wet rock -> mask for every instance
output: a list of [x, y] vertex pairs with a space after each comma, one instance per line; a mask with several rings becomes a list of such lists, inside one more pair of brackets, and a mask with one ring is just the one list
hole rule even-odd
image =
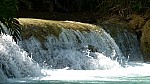
[[144, 60], [146, 61], [150, 60], [150, 18], [145, 24], [142, 29], [142, 33], [141, 42], [141, 47], [144, 54]]

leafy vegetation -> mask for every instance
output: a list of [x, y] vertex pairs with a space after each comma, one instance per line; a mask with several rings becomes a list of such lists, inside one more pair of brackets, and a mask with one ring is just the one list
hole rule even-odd
[[1, 24], [0, 27], [0, 35], [2, 33], [11, 35], [11, 37], [12, 35], [15, 41], [22, 39], [20, 37], [21, 26], [20, 28], [19, 22], [15, 19], [17, 13], [18, 7], [17, 9], [18, 0], [0, 0], [0, 23], [1, 23], [3, 23], [6, 27], [2, 27], [4, 26]]
[[114, 13], [119, 15], [123, 17], [127, 16], [129, 14], [134, 12], [138, 13], [142, 14], [140, 13], [145, 13], [149, 8], [150, 10], [150, 0], [73, 0], [73, 3], [79, 11], [85, 10], [88, 9], [86, 10], [92, 9], [90, 10], [96, 9], [96, 11], [97, 11], [103, 15], [108, 14], [106, 15], [114, 14]]

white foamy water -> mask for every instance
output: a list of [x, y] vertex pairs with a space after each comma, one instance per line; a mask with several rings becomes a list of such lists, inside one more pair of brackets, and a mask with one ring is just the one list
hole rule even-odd
[[148, 64], [136, 63], [141, 65], [137, 66], [139, 65], [137, 65], [133, 67], [133, 66], [128, 67], [124, 68], [117, 68], [109, 70], [61, 70], [63, 69], [59, 70], [43, 70], [43, 72], [44, 72], [48, 75], [45, 77], [39, 79], [42, 80], [95, 80], [110, 81], [108, 80], [115, 81], [120, 81], [118, 80], [122, 81], [121, 80], [127, 81], [126, 77], [127, 78], [132, 77], [138, 77], [142, 76], [140, 77], [144, 76], [142, 77], [146, 76], [144, 77], [150, 76], [150, 70], [149, 72], [150, 67], [150, 64]]
[[43, 68], [42, 73], [46, 75], [42, 77], [34, 77], [18, 79], [10, 79], [9, 78], [8, 83], [31, 83], [38, 84], [43, 83], [47, 84], [52, 83], [57, 84], [57, 83], [61, 84], [68, 83], [70, 84], [75, 83], [90, 84], [122, 84], [149, 84], [150, 82], [150, 73], [149, 68], [150, 70], [150, 64], [142, 63], [130, 63], [132, 64], [125, 68], [116, 68], [108, 70], [70, 70], [62, 69], [44, 70]]
[[0, 35], [0, 75], [1, 73], [0, 78], [2, 80], [6, 80], [6, 78], [18, 78], [30, 76], [39, 76], [41, 73], [40, 68], [37, 63], [32, 60], [28, 55], [27, 52], [20, 48], [13, 40], [11, 36], [7, 35]]

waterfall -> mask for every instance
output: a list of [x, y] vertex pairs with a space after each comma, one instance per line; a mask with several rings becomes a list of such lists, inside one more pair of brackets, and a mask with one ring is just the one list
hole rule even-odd
[[41, 71], [40, 68], [37, 63], [30, 58], [27, 53], [27, 52], [20, 48], [13, 40], [11, 36], [7, 35], [0, 35], [0, 77], [1, 83], [4, 79], [5, 80], [8, 78], [17, 78], [31, 76], [37, 76], [41, 75]]
[[[62, 69], [68, 67], [68, 69], [78, 69], [85, 70], [104, 69], [109, 69], [115, 67], [115, 65], [118, 65], [119, 68], [119, 63], [122, 64], [125, 62], [125, 59], [122, 53], [112, 37], [100, 27], [94, 25], [84, 24], [89, 26], [84, 26], [85, 29], [89, 29], [89, 31], [84, 31], [76, 30], [71, 28], [67, 28], [59, 23], [56, 24], [61, 26], [61, 32], [58, 37], [51, 35], [46, 36], [46, 40], [44, 41], [44, 45], [34, 36], [32, 36], [28, 39], [19, 42], [19, 45], [29, 53], [32, 54], [33, 59], [37, 62], [40, 64], [38, 65], [45, 67], [55, 69]], [[63, 24], [70, 23], [70, 25], [73, 24], [78, 24], [78, 27], [81, 27], [81, 23], [71, 22], [66, 21], [68, 22], [65, 23]], [[111, 61], [108, 59], [110, 59], [114, 62], [109, 62]], [[107, 61], [104, 63], [103, 59]], [[107, 65], [102, 65], [103, 63]], [[93, 29], [94, 27], [94, 31]]]
[[129, 60], [127, 61], [143, 61], [143, 57], [140, 49], [140, 44], [137, 38], [136, 34], [133, 34], [135, 33], [130, 30], [132, 29], [128, 29], [130, 28], [124, 25], [111, 24], [109, 23], [110, 24], [103, 23], [105, 24], [100, 24], [111, 36], [115, 41], [117, 45], [118, 45], [120, 49], [123, 53], [123, 54], [126, 58], [127, 59]]
[[[106, 70], [116, 68], [114, 69], [119, 68], [125, 65], [127, 60], [132, 61], [141, 61], [142, 57], [140, 51], [138, 42], [135, 35], [131, 33], [126, 30], [120, 28], [120, 26], [108, 25], [104, 24], [100, 26], [76, 22], [69, 21], [59, 22], [51, 21], [48, 27], [46, 23], [50, 21], [46, 21], [40, 20], [40, 25], [42, 26], [36, 25], [36, 21], [32, 20], [33, 23], [25, 21], [24, 25], [23, 26], [31, 30], [24, 32], [28, 36], [27, 38], [22, 40], [23, 41], [18, 41], [17, 45], [13, 40], [11, 36], [1, 34], [0, 37], [0, 82], [4, 81], [8, 78], [16, 78], [31, 77], [40, 76], [42, 75], [41, 68], [44, 69], [57, 69], [90, 70]], [[42, 35], [41, 36], [41, 33], [39, 38], [36, 36], [38, 32], [42, 28], [44, 33], [49, 32], [49, 31], [42, 27], [47, 27], [48, 29], [52, 31], [52, 32]], [[53, 25], [57, 25], [56, 28], [54, 28], [53, 29]], [[55, 29], [59, 29], [55, 31], [54, 29]], [[44, 41], [43, 39], [42, 37], [44, 37]], [[58, 26], [60, 29], [57, 28]], [[35, 33], [36, 35], [33, 34]]]

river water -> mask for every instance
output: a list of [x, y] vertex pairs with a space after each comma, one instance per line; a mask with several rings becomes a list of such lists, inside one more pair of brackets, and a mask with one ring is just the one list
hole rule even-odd
[[150, 64], [144, 63], [131, 63], [131, 66], [126, 67], [128, 68], [123, 68], [107, 70], [67, 70], [63, 69], [51, 70], [42, 70], [42, 71], [45, 75], [46, 76], [37, 77], [33, 77], [17, 79], [8, 79], [8, 80], [7, 84], [11, 83], [12, 84], [149, 84], [150, 82], [150, 73], [149, 68], [150, 70]]

